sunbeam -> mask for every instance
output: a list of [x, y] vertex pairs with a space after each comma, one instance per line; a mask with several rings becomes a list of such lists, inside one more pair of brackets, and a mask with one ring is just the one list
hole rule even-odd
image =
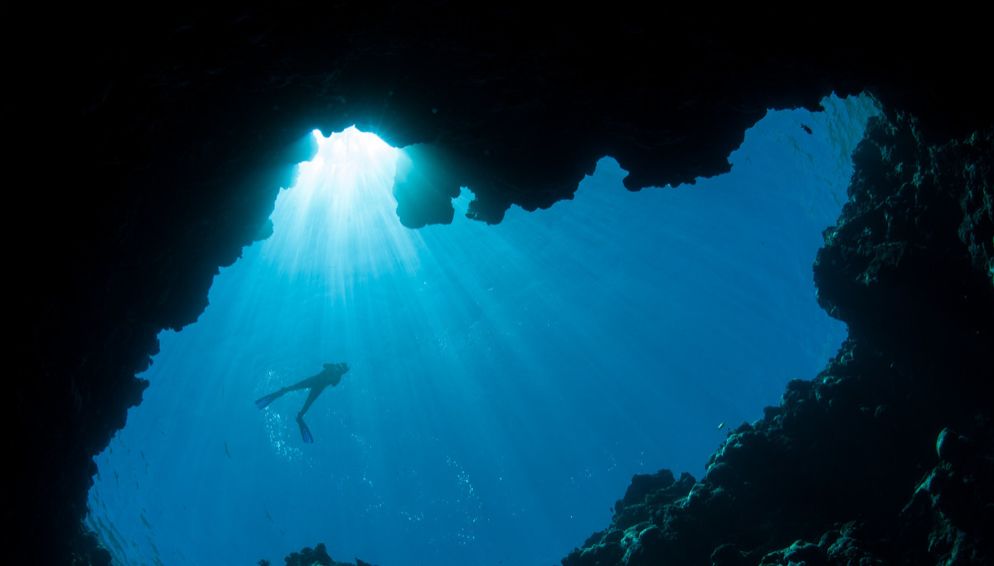
[[395, 217], [396, 204], [391, 193], [398, 152], [373, 134], [361, 132], [353, 127], [327, 138], [315, 131], [320, 147], [313, 160], [300, 165], [298, 179], [293, 189], [280, 192], [272, 218], [274, 227], [274, 235], [263, 243], [262, 256], [291, 277], [322, 277], [337, 292], [350, 292], [356, 278], [375, 276], [398, 269], [413, 273], [417, 265], [418, 233], [404, 228]]

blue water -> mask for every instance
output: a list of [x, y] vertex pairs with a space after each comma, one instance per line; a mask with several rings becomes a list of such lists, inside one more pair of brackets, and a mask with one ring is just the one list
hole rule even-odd
[[[501, 225], [487, 226], [460, 217], [472, 195], [463, 190], [454, 224], [412, 231], [399, 226], [390, 192], [397, 153], [374, 137], [350, 130], [323, 143], [317, 161], [302, 165], [297, 185], [280, 193], [273, 216], [274, 236], [245, 249], [242, 258], [215, 278], [209, 306], [193, 326], [161, 334], [161, 351], [144, 377], [151, 382], [142, 405], [130, 411], [127, 425], [100, 456], [88, 521], [121, 564], [255, 564], [322, 541], [339, 561], [358, 557], [384, 566], [423, 564], [553, 564], [603, 526], [633, 475], [665, 467], [701, 476], [706, 458], [735, 424], [760, 418], [762, 406], [776, 404], [788, 379], [813, 377], [836, 350], [846, 330], [817, 307], [810, 268], [824, 228], [837, 218], [851, 171], [849, 156], [874, 108], [869, 99], [830, 100], [825, 113], [773, 112], [749, 132], [729, 174], [685, 187], [628, 193], [620, 184], [625, 172], [607, 157], [571, 200], [531, 214], [513, 208]], [[306, 416], [317, 442], [304, 445], [293, 420], [307, 393], [290, 393], [260, 412], [254, 399], [320, 371], [322, 363], [340, 361], [352, 365], [339, 387], [327, 389]]]

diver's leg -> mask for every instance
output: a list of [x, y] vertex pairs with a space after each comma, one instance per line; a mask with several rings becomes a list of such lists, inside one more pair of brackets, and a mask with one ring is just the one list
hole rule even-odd
[[291, 390], [285, 387], [256, 400], [255, 403], [259, 409], [263, 409], [269, 404], [289, 391]]
[[[276, 399], [289, 392], [310, 388], [312, 397], [314, 394], [314, 384], [317, 382], [316, 377], [309, 377], [295, 384], [284, 387], [255, 401], [256, 406], [261, 409], [267, 406]], [[309, 398], [305, 406], [309, 406], [314, 400]], [[322, 387], [318, 389], [324, 389]]]
[[301, 415], [298, 415], [296, 419], [299, 427], [303, 442], [308, 443], [313, 443], [314, 439], [312, 434], [309, 428], [304, 421]]
[[303, 416], [309, 409], [313, 403], [323, 391], [326, 388], [323, 386], [316, 386], [311, 388], [309, 394], [303, 406], [298, 414], [298, 418]]
[[310, 389], [309, 395], [297, 416], [296, 420], [299, 426], [303, 441], [306, 443], [313, 443], [313, 436], [303, 419], [304, 414], [308, 411], [312, 404], [323, 391], [326, 386], [315, 386]]
[[283, 388], [284, 392], [296, 391], [303, 389], [311, 388], [314, 382], [314, 377], [309, 377], [295, 384]]

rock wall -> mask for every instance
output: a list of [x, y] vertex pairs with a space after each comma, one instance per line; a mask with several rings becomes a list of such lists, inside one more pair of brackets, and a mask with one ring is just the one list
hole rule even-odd
[[[923, 141], [916, 120], [900, 114], [892, 120], [875, 118], [853, 156], [855, 168], [847, 202], [837, 224], [827, 230], [814, 270], [821, 305], [849, 325], [850, 336], [828, 367], [812, 381], [791, 381], [778, 407], [767, 407], [763, 419], [734, 429], [710, 460], [705, 477], [695, 484], [682, 477], [676, 499], [670, 472], [659, 472], [667, 481], [619, 501], [612, 524], [562, 561], [569, 566], [619, 564], [919, 564], [932, 563], [985, 564], [994, 558], [990, 527], [994, 514], [994, 409], [990, 353], [994, 351], [994, 129], [936, 146]], [[637, 475], [628, 494], [647, 481]]]

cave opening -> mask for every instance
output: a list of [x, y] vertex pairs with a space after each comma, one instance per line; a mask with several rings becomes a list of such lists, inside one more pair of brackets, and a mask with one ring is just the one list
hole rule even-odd
[[[197, 322], [178, 332], [163, 331], [143, 403], [130, 411], [127, 425], [99, 458], [87, 522], [120, 563], [280, 563], [284, 553], [323, 541], [333, 556], [389, 564], [554, 564], [610, 519], [611, 507], [634, 475], [666, 467], [700, 476], [708, 456], [732, 426], [759, 418], [763, 406], [777, 403], [787, 380], [814, 377], [845, 337], [845, 328], [818, 308], [810, 268], [824, 228], [833, 224], [846, 197], [852, 152], [876, 106], [868, 97], [841, 99], [826, 98], [824, 112], [773, 111], [747, 133], [730, 173], [676, 190], [624, 191], [624, 169], [605, 157], [572, 200], [532, 214], [515, 208], [495, 227], [463, 218], [473, 194], [463, 188], [453, 224], [412, 230], [400, 226], [391, 190], [399, 151], [355, 128], [322, 139], [315, 159], [300, 166], [297, 182], [276, 198], [272, 236], [245, 249], [242, 258], [215, 278], [208, 307]], [[293, 420], [307, 394], [295, 391], [259, 411], [252, 400], [341, 360], [352, 366], [340, 385], [323, 393], [306, 416], [317, 442], [304, 445]]]

